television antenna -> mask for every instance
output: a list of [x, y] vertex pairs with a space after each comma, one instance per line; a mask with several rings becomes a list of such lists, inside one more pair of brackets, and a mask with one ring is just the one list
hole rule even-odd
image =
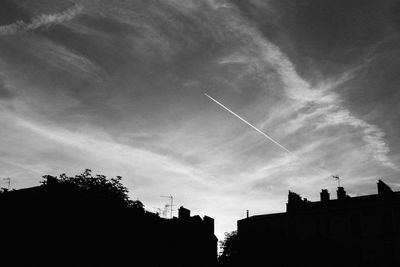
[[3, 178], [4, 182], [5, 180], [7, 184], [7, 190], [11, 189], [10, 188], [11, 180], [11, 178], [7, 177], [8, 178]]
[[170, 199], [170, 205], [167, 204], [165, 207], [168, 208], [169, 205], [170, 208], [170, 217], [172, 220], [173, 205], [174, 207], [173, 202], [173, 196], [171, 195], [169, 196], [159, 196], [161, 197]]
[[340, 187], [340, 177], [337, 175], [333, 175], [332, 178], [336, 180], [337, 180], [338, 184], [338, 187]]
[[163, 218], [167, 218], [168, 210], [169, 206], [167, 203], [164, 207], [164, 210], [162, 212], [162, 216]]

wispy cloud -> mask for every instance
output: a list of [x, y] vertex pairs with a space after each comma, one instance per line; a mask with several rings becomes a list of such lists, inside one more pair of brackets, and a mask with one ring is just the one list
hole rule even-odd
[[[283, 210], [288, 188], [316, 197], [321, 186], [334, 188], [335, 184], [325, 179], [331, 171], [347, 178], [356, 187], [361, 179], [371, 179], [375, 174], [388, 173], [396, 167], [396, 150], [385, 140], [391, 136], [384, 125], [351, 108], [358, 103], [349, 103], [347, 95], [341, 93], [348, 87], [359, 88], [355, 78], [370, 62], [358, 62], [350, 67], [341, 65], [335, 75], [319, 73], [326, 59], [305, 59], [318, 62], [306, 76], [296, 53], [292, 54], [286, 46], [303, 47], [285, 36], [287, 28], [279, 28], [280, 9], [274, 10], [272, 22], [282, 33], [269, 35], [270, 16], [256, 16], [260, 10], [268, 9], [271, 2], [249, 1], [249, 9], [239, 10], [232, 2], [245, 6], [245, 1], [203, 0], [127, 1], [87, 0], [60, 13], [63, 8], [39, 4], [23, 6], [29, 13], [46, 14], [0, 27], [0, 35], [10, 35], [28, 31], [34, 33], [2, 38], [0, 45], [0, 68], [7, 78], [0, 90], [0, 120], [2, 127], [0, 142], [0, 175], [15, 176], [21, 187], [37, 183], [40, 174], [66, 172], [72, 175], [88, 167], [99, 173], [125, 176], [126, 185], [150, 207], [162, 205], [159, 195], [170, 194], [193, 211], [215, 216], [217, 235], [235, 228], [235, 220], [244, 215], [244, 210], [250, 208], [252, 213]], [[205, 98], [204, 91], [301, 158], [301, 162]], [[321, 174], [317, 174], [304, 165], [329, 169]], [[55, 27], [50, 31], [37, 31], [63, 22], [66, 27]], [[15, 98], [9, 98], [9, 92], [17, 93]], [[14, 112], [16, 117], [8, 116], [6, 112]], [[261, 24], [269, 28], [263, 32]]]
[[83, 6], [76, 3], [75, 5], [63, 12], [54, 14], [43, 14], [39, 16], [33, 18], [31, 22], [18, 21], [11, 24], [7, 25], [0, 26], [0, 35], [11, 35], [27, 31], [37, 30], [36, 29], [49, 27], [53, 25], [63, 23], [72, 19], [77, 15], [83, 10]]
[[0, 73], [0, 101], [3, 100], [8, 100], [14, 97], [15, 95], [9, 88], [9, 87], [6, 82], [5, 78]]
[[[288, 99], [286, 111], [288, 116], [292, 118], [280, 125], [293, 133], [294, 133], [304, 126], [311, 125], [319, 129], [342, 125], [347, 125], [361, 130], [363, 134], [362, 138], [365, 144], [366, 150], [373, 154], [373, 158], [385, 166], [397, 169], [395, 165], [387, 156], [390, 150], [384, 138], [385, 134], [380, 128], [352, 115], [351, 112], [342, 105], [342, 100], [338, 94], [332, 91], [352, 78], [354, 72], [363, 66], [359, 67], [347, 72], [337, 79], [328, 81], [321, 80], [317, 85], [312, 85], [298, 74], [295, 66], [285, 54], [276, 45], [272, 43], [266, 38], [256, 29], [250, 26], [244, 20], [240, 24], [241, 19], [237, 17], [237, 21], [233, 21], [231, 26], [242, 33], [243, 38], [251, 38], [252, 42], [248, 45], [247, 49], [253, 52], [239, 55], [236, 54], [220, 61], [223, 64], [234, 62], [246, 63], [255, 66], [253, 69], [258, 75], [260, 71], [273, 67], [279, 76], [283, 86], [283, 89]], [[301, 110], [308, 107], [313, 107], [305, 113]], [[269, 72], [265, 72], [265, 78], [269, 76]], [[266, 127], [267, 123], [261, 123], [262, 127]], [[254, 55], [254, 50], [258, 55], [257, 59]], [[286, 125], [291, 125], [289, 129]], [[283, 115], [278, 113], [279, 116]]]

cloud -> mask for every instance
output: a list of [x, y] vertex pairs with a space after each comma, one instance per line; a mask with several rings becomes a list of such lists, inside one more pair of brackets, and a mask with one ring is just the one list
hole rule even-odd
[[35, 30], [41, 28], [46, 28], [54, 25], [63, 23], [72, 19], [77, 15], [83, 10], [83, 6], [77, 4], [63, 12], [54, 14], [43, 14], [39, 16], [33, 18], [31, 22], [27, 23], [21, 20], [8, 25], [0, 26], [0, 35], [11, 35], [27, 31]]
[[[300, 102], [303, 104], [298, 108], [302, 108], [310, 104], [317, 105], [314, 111], [306, 115], [309, 117], [315, 116], [314, 121], [318, 129], [339, 125], [348, 125], [353, 127], [362, 129], [363, 133], [363, 139], [367, 148], [373, 155], [377, 161], [386, 166], [395, 167], [395, 166], [387, 156], [387, 155], [390, 150], [384, 139], [385, 133], [378, 127], [362, 120], [351, 114], [349, 110], [340, 105], [341, 100], [339, 96], [330, 90], [335, 89], [333, 88], [328, 88], [329, 90], [321, 90], [318, 88], [314, 88], [298, 76], [285, 57], [283, 60], [284, 64], [281, 70], [281, 74], [285, 82], [287, 94], [290, 98]], [[304, 125], [304, 121], [300, 124]]]
[[[3, 87], [5, 97], [12, 87], [21, 96], [13, 100], [15, 116], [1, 119], [2, 130], [0, 163], [4, 170], [1, 174], [21, 180], [21, 187], [35, 182], [28, 170], [41, 174], [66, 172], [72, 175], [85, 168], [108, 175], [122, 175], [127, 186], [150, 207], [163, 207], [159, 195], [171, 194], [195, 213], [204, 213], [215, 217], [217, 235], [235, 227], [235, 219], [242, 218], [249, 207], [252, 214], [283, 210], [288, 188], [317, 198], [320, 187], [333, 188], [335, 184], [325, 179], [331, 171], [347, 178], [354, 187], [377, 174], [387, 173], [395, 167], [392, 156], [384, 127], [361, 112], [355, 112], [346, 97], [346, 87], [365, 93], [355, 78], [367, 66], [360, 64], [342, 65], [339, 72], [324, 72], [325, 58], [307, 58], [308, 62], [319, 61], [304, 74], [303, 54], [290, 53], [290, 46], [301, 51], [302, 43], [294, 43], [290, 37], [282, 39], [264, 30], [258, 16], [248, 16], [229, 1], [210, 0], [128, 1], [88, 0], [84, 2], [84, 15], [79, 4], [61, 14], [36, 16], [31, 23], [20, 22], [1, 27], [3, 35], [44, 28], [76, 18], [69, 23], [33, 34], [22, 34], [15, 38], [0, 38], [0, 57], [7, 80]], [[302, 161], [292, 157], [207, 99], [204, 92], [211, 95], [295, 153]], [[279, 8], [264, 14], [265, 9], [274, 8], [273, 1], [251, 1], [266, 21], [279, 26], [281, 14]], [[37, 15], [54, 8], [32, 2]], [[330, 170], [316, 174], [310, 166]], [[283, 27], [281, 35], [290, 34]], [[6, 113], [1, 109], [0, 118]]]
[[[252, 56], [248, 56], [247, 62], [257, 65], [264, 64], [275, 69], [281, 80], [283, 89], [287, 97], [289, 116], [296, 116], [290, 121], [292, 134], [306, 125], [311, 122], [317, 129], [334, 126], [342, 125], [346, 125], [361, 129], [363, 134], [363, 140], [368, 151], [371, 152], [374, 158], [383, 165], [396, 169], [396, 167], [387, 156], [390, 150], [384, 138], [385, 134], [380, 128], [352, 115], [350, 111], [341, 105], [343, 101], [338, 94], [332, 91], [352, 78], [354, 72], [364, 66], [359, 66], [350, 71], [348, 71], [339, 78], [333, 81], [320, 81], [316, 85], [312, 85], [301, 77], [297, 72], [295, 66], [285, 54], [276, 46], [255, 29], [247, 26], [245, 22], [239, 24], [238, 22], [231, 24], [235, 27], [245, 36], [249, 37], [253, 40], [252, 44], [247, 48], [254, 51], [258, 50], [258, 54], [264, 61], [256, 60]], [[246, 62], [244, 56], [233, 55], [226, 59], [220, 61], [221, 63], [232, 62]], [[310, 106], [314, 106], [312, 110], [302, 115], [302, 109]], [[258, 66], [255, 70], [258, 72], [264, 68]], [[266, 123], [262, 127], [267, 127]]]
[[0, 100], [7, 100], [12, 99], [15, 95], [10, 89], [5, 80], [5, 76], [4, 78], [1, 74], [0, 76]]
[[[92, 128], [87, 129], [83, 128], [73, 131], [66, 130], [58, 127], [43, 125], [17, 117], [14, 120], [17, 126], [55, 143], [60, 147], [66, 147], [65, 153], [80, 153], [89, 159], [96, 158], [98, 162], [108, 162], [108, 164], [116, 164], [128, 166], [130, 165], [134, 166], [139, 177], [146, 177], [146, 181], [142, 181], [150, 185], [150, 181], [159, 177], [162, 172], [166, 177], [174, 176], [178, 179], [187, 179], [192, 182], [206, 185], [206, 180], [202, 179], [199, 171], [168, 156], [150, 151], [143, 148], [137, 148], [117, 142], [106, 133], [99, 130], [94, 132]], [[179, 184], [181, 181], [174, 180], [170, 182]], [[153, 176], [156, 172], [158, 174]]]

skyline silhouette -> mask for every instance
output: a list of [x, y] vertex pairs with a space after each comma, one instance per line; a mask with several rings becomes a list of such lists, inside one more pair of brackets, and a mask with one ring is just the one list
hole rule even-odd
[[193, 266], [198, 267], [217, 266], [217, 239], [214, 234], [214, 219], [207, 216], [191, 215], [190, 210], [181, 206], [177, 217], [167, 219], [144, 209], [143, 202], [129, 200], [126, 189], [121, 182], [121, 177], [109, 178], [102, 175], [92, 175], [91, 170], [87, 169], [81, 174], [70, 177], [63, 174], [58, 177], [47, 175], [43, 176], [42, 185], [18, 190], [8, 190], [4, 188], [0, 194], [0, 210], [2, 214], [2, 225], [5, 230], [2, 235], [4, 262], [8, 266], [133, 266], [142, 265], [152, 267], [162, 266], [181, 267]]
[[[400, 106], [399, 79], [400, 51], [400, 3], [396, 0], [355, 0], [351, 1], [229, 0], [1, 0], [0, 8], [0, 187], [21, 189], [37, 186], [43, 174], [55, 175], [64, 172], [70, 175], [88, 167], [111, 178], [121, 175], [132, 199], [140, 199], [152, 213], [160, 209], [161, 216], [169, 200], [159, 196], [174, 196], [175, 209], [188, 202], [193, 214], [206, 214], [215, 219], [215, 233], [219, 240], [236, 228], [235, 222], [247, 215], [268, 214], [285, 210], [286, 190], [292, 190], [313, 200], [319, 199], [319, 189], [324, 188], [331, 192], [336, 191], [336, 182], [331, 176], [339, 176], [341, 185], [351, 197], [373, 194], [375, 180], [382, 179], [396, 191], [400, 191]], [[205, 95], [210, 96], [243, 119], [233, 116]]]
[[2, 188], [0, 192], [0, 210], [3, 216], [2, 225], [7, 230], [1, 235], [4, 246], [5, 262], [13, 266], [29, 265], [38, 266], [121, 266], [141, 264], [151, 267], [161, 266], [182, 267], [225, 267], [270, 265], [275, 266], [395, 266], [400, 264], [400, 191], [393, 191], [391, 187], [381, 180], [377, 181], [377, 194], [350, 197], [342, 186], [337, 187], [337, 197], [333, 199], [327, 189], [321, 189], [319, 201], [311, 201], [289, 190], [286, 212], [267, 214], [249, 215], [237, 221], [237, 229], [225, 235], [224, 239], [219, 241], [215, 234], [214, 219], [208, 216], [191, 215], [191, 211], [183, 206], [179, 207], [177, 216], [162, 218], [160, 214], [148, 211], [143, 203], [129, 198], [127, 189], [122, 183], [122, 177], [108, 178], [103, 175], [93, 175], [89, 168], [73, 177], [62, 174], [58, 176], [44, 175], [40, 186], [18, 189]]

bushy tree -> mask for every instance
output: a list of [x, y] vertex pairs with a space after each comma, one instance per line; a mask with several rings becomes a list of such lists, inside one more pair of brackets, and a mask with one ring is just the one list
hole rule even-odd
[[220, 246], [221, 252], [218, 258], [219, 267], [220, 266], [237, 266], [238, 242], [238, 240], [237, 231], [233, 231], [231, 232], [227, 232], [226, 231], [224, 240], [220, 241]]
[[86, 191], [90, 194], [99, 198], [111, 200], [116, 203], [123, 207], [145, 210], [143, 204], [139, 201], [133, 201], [129, 199], [128, 193], [128, 189], [121, 183], [122, 177], [117, 175], [116, 178], [107, 179], [106, 175], [93, 175], [91, 169], [87, 169], [82, 173], [71, 177], [63, 173], [58, 177], [47, 175], [43, 176], [44, 181], [40, 182], [44, 185], [48, 185], [52, 183], [63, 184], [69, 184], [77, 186], [82, 189]]

